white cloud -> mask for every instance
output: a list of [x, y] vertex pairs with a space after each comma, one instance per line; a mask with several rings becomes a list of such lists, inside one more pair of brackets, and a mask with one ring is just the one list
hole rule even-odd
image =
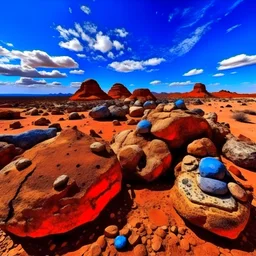
[[44, 85], [48, 83], [44, 80], [38, 80], [38, 81], [31, 78], [25, 77], [21, 77], [20, 79], [15, 82], [15, 84], [20, 85], [33, 85], [35, 84]]
[[184, 76], [192, 76], [202, 74], [204, 70], [202, 69], [193, 69], [189, 71], [186, 73], [182, 75]]
[[116, 58], [115, 57], [113, 53], [111, 52], [109, 52], [107, 56], [112, 59]]
[[224, 15], [227, 16], [240, 4], [245, 0], [237, 0], [228, 10], [228, 12]]
[[66, 29], [59, 25], [56, 28], [56, 30], [60, 33], [60, 37], [64, 38], [65, 40], [69, 40], [69, 37], [72, 36], [79, 37], [79, 34], [73, 29]]
[[123, 28], [119, 29], [115, 29], [115, 33], [120, 37], [124, 37], [123, 38], [127, 36], [129, 33], [124, 29], [126, 28]]
[[236, 68], [244, 66], [256, 64], [256, 55], [252, 55], [250, 56], [245, 54], [241, 54], [227, 59], [222, 60], [224, 61], [219, 62], [220, 66], [216, 69], [220, 70], [224, 70], [229, 69]]
[[112, 62], [111, 64], [107, 65], [112, 68], [116, 71], [118, 72], [122, 72], [126, 73], [135, 71], [136, 70], [143, 70], [148, 66], [155, 66], [160, 64], [160, 63], [165, 61], [165, 59], [161, 58], [153, 58], [145, 61], [141, 61], [127, 60], [120, 62]]
[[185, 86], [193, 84], [194, 83], [190, 81], [187, 81], [183, 82], [173, 82], [168, 85], [170, 86]]
[[83, 70], [72, 70], [71, 69], [70, 74], [75, 74], [80, 75], [84, 74], [85, 71]]
[[60, 72], [56, 70], [52, 70], [51, 72], [41, 71], [39, 71], [33, 68], [29, 67], [22, 66], [18, 65], [8, 64], [0, 64], [0, 74], [6, 76], [17, 76], [26, 77], [37, 78], [35, 77], [42, 78], [62, 78], [68, 76], [64, 73], [60, 73]]
[[208, 86], [219, 86], [221, 84], [219, 83], [210, 83], [212, 84], [208, 84]]
[[69, 6], [69, 11], [72, 15], [72, 10]]
[[96, 37], [96, 41], [94, 45], [93, 46], [94, 49], [97, 50], [102, 51], [100, 52], [105, 53], [111, 50], [113, 46], [113, 45], [109, 37], [109, 36], [104, 35], [102, 34], [104, 33], [100, 32], [98, 33], [97, 33]]
[[65, 48], [69, 50], [79, 52], [79, 51], [83, 51], [83, 47], [77, 38], [75, 38], [67, 42], [64, 42], [62, 40], [59, 44], [59, 45], [61, 48]]
[[209, 27], [209, 25], [213, 22], [208, 22], [208, 23], [202, 26], [197, 28], [191, 35], [191, 36], [185, 39], [177, 45], [171, 48], [170, 52], [175, 55], [180, 56], [181, 56], [189, 52], [198, 42], [207, 31], [208, 31]]
[[76, 55], [80, 58], [86, 58], [86, 55], [84, 54], [78, 54]]
[[155, 80], [149, 83], [152, 85], [156, 85], [161, 84], [161, 81], [159, 80]]
[[241, 24], [236, 24], [238, 25], [235, 25], [226, 30], [227, 34], [228, 33], [241, 26]]
[[88, 15], [92, 12], [91, 11], [89, 7], [85, 6], [81, 6], [81, 10]]
[[222, 73], [217, 73], [212, 76], [214, 77], [221, 77], [225, 75]]
[[113, 41], [113, 45], [116, 49], [116, 50], [120, 51], [118, 50], [124, 49], [124, 45], [122, 45], [119, 41], [115, 40]]
[[81, 84], [81, 82], [73, 82], [69, 85], [73, 88], [80, 88]]
[[238, 73], [234, 71], [234, 72], [229, 73], [233, 75], [235, 74]]
[[88, 42], [90, 48], [92, 48], [92, 46], [95, 40], [85, 33], [82, 27], [79, 23], [75, 23], [75, 27], [77, 31], [81, 36], [82, 40], [86, 41], [87, 42]]
[[7, 43], [5, 44], [9, 47], [13, 47], [15, 46], [11, 43]]
[[159, 69], [150, 69], [145, 71], [147, 72], [148, 73], [159, 71]]
[[84, 25], [84, 29], [92, 34], [96, 33], [97, 31], [97, 26], [93, 23], [89, 22], [85, 22]]
[[10, 52], [10, 51], [5, 48], [4, 49], [1, 45], [0, 47], [0, 56], [8, 56]]
[[0, 59], [0, 63], [9, 63], [10, 61], [10, 59], [6, 57], [1, 57]]
[[100, 55], [96, 55], [98, 56], [93, 57], [93, 60], [100, 61], [107, 61], [107, 59]]

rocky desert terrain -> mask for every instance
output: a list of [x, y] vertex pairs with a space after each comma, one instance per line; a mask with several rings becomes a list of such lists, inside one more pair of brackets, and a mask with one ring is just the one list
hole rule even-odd
[[204, 84], [196, 84], [192, 92], [159, 98], [147, 89], [137, 89], [131, 94], [123, 84], [116, 83], [106, 94], [97, 82], [91, 79], [82, 83], [81, 87], [70, 99], [62, 98], [0, 98], [0, 255], [39, 255], [130, 256], [167, 256], [171, 255], [230, 256], [256, 255], [256, 115], [256, 99], [251, 95], [241, 95], [227, 92], [209, 93]]

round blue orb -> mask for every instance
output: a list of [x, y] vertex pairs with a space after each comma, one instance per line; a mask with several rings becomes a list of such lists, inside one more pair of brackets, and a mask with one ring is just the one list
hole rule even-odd
[[117, 236], [114, 241], [114, 245], [117, 250], [121, 250], [125, 248], [127, 244], [127, 238], [124, 236]]
[[222, 180], [225, 176], [227, 171], [225, 166], [222, 162], [215, 158], [211, 157], [206, 157], [202, 159], [199, 164], [199, 171], [201, 176], [204, 177]]
[[141, 120], [137, 125], [137, 132], [142, 134], [143, 133], [149, 133], [152, 126], [151, 122], [147, 120]]
[[183, 99], [180, 99], [178, 100], [174, 103], [176, 107], [176, 108], [181, 109], [187, 109], [185, 103]]

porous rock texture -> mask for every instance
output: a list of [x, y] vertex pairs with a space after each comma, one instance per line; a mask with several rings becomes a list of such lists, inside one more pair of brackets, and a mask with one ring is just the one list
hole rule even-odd
[[157, 137], [161, 139], [165, 140], [172, 149], [179, 148], [191, 142], [196, 139], [205, 137], [207, 138], [211, 138], [212, 134], [211, 128], [207, 121], [203, 118], [197, 115], [192, 115], [185, 112], [181, 110], [174, 110], [170, 112], [157, 112], [160, 111], [156, 109], [151, 112], [146, 118], [152, 123], [151, 133]]
[[130, 92], [123, 84], [119, 83], [115, 83], [111, 88], [108, 93], [108, 94], [111, 98], [116, 99], [127, 98], [131, 96], [131, 93]]
[[85, 100], [89, 101], [90, 100], [107, 100], [112, 99], [111, 97], [102, 90], [97, 82], [98, 81], [96, 81], [92, 79], [88, 79], [82, 83], [80, 88], [77, 90], [73, 96], [71, 96], [70, 100], [77, 101], [81, 100], [81, 101]]
[[[91, 152], [90, 145], [97, 140], [81, 132], [75, 127], [64, 131], [57, 137], [41, 143], [24, 153], [23, 157], [32, 161], [32, 165], [21, 171], [17, 171], [14, 161], [0, 171], [0, 227], [18, 236], [40, 237], [55, 234], [64, 233], [80, 225], [91, 221], [95, 219], [111, 199], [120, 191], [121, 187], [122, 174], [120, 165], [115, 155], [107, 143], [102, 141], [106, 146], [106, 150], [103, 155]], [[67, 175], [69, 178], [67, 185], [60, 191], [56, 191], [53, 186], [54, 181], [61, 175]]]
[[172, 159], [171, 153], [168, 148], [167, 144], [163, 141], [149, 137], [146, 138], [137, 134], [136, 131], [130, 130], [125, 130], [116, 135], [112, 144], [111, 145], [112, 148], [117, 155], [122, 167], [124, 178], [130, 180], [136, 179], [141, 179], [149, 182], [154, 180], [163, 174], [170, 166]]

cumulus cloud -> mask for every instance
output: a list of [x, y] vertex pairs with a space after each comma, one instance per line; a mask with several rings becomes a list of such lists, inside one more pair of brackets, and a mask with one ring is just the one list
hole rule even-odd
[[40, 78], [62, 78], [68, 76], [64, 73], [60, 73], [60, 72], [56, 70], [52, 70], [51, 72], [41, 71], [39, 71], [35, 69], [30, 67], [26, 67], [18, 65], [8, 64], [0, 64], [0, 74], [6, 76], [19, 76], [23, 77]]
[[112, 62], [111, 64], [107, 65], [112, 68], [116, 71], [118, 72], [122, 72], [126, 73], [135, 71], [136, 70], [143, 70], [148, 66], [155, 66], [165, 61], [165, 59], [161, 58], [152, 58], [150, 59], [145, 61], [141, 61], [127, 60], [120, 62]]
[[78, 37], [79, 37], [79, 33], [73, 29], [66, 29], [59, 25], [56, 28], [56, 30], [60, 33], [60, 37], [64, 38], [65, 40], [69, 40], [69, 37], [73, 36]]
[[100, 31], [96, 36], [96, 41], [94, 45], [93, 46], [94, 49], [97, 50], [102, 51], [100, 52], [105, 53], [111, 50], [113, 46], [112, 42], [111, 41], [109, 36], [103, 35], [102, 31], [101, 33]]
[[106, 61], [108, 60], [101, 55], [97, 55], [97, 56], [92, 57], [93, 60], [98, 61]]
[[82, 27], [79, 23], [75, 23], [75, 27], [77, 31], [80, 35], [83, 41], [86, 41], [89, 45], [90, 48], [92, 48], [92, 46], [95, 41], [95, 40], [85, 33]]
[[194, 83], [190, 81], [187, 81], [183, 82], [173, 82], [168, 85], [170, 86], [185, 86], [193, 84]]
[[10, 52], [10, 51], [5, 48], [4, 49], [1, 45], [0, 47], [0, 56], [8, 56]]
[[84, 54], [78, 54], [76, 55], [80, 58], [86, 58], [86, 55]]
[[185, 39], [177, 45], [173, 46], [170, 51], [173, 55], [180, 56], [181, 56], [189, 52], [198, 42], [202, 37], [209, 29], [212, 22], [208, 22], [208, 23], [202, 26], [197, 28], [189, 37]]
[[59, 44], [59, 45], [61, 48], [65, 48], [69, 50], [79, 52], [79, 51], [83, 51], [83, 47], [80, 42], [77, 38], [75, 38], [71, 40], [66, 42], [61, 41]]
[[84, 29], [89, 32], [89, 33], [94, 34], [97, 32], [97, 25], [93, 24], [95, 23], [89, 22], [85, 22], [84, 25]]
[[15, 82], [15, 84], [20, 85], [31, 85], [33, 84], [44, 85], [48, 83], [44, 80], [35, 80], [31, 78], [25, 77], [21, 77], [20, 79]]
[[88, 15], [92, 12], [91, 11], [90, 8], [84, 5], [82, 7], [81, 5], [81, 10]]
[[221, 77], [225, 75], [222, 73], [217, 73], [212, 76], [214, 77]]
[[112, 59], [116, 58], [115, 57], [113, 53], [111, 52], [109, 52], [107, 56]]
[[219, 62], [220, 66], [216, 69], [220, 70], [223, 70], [235, 68], [256, 64], [256, 55], [252, 55], [250, 56], [245, 54], [241, 54], [230, 58], [222, 60], [223, 61]]
[[150, 84], [152, 85], [156, 85], [161, 84], [161, 81], [159, 80], [153, 80], [155, 81], [151, 81]]
[[1, 57], [0, 59], [0, 63], [9, 63], [10, 61], [10, 59], [6, 57]]
[[11, 43], [7, 43], [5, 44], [9, 47], [13, 47], [15, 46]]
[[228, 33], [241, 26], [241, 24], [236, 24], [238, 25], [235, 25], [226, 30], [227, 34]]
[[80, 88], [81, 84], [81, 82], [72, 82], [70, 85], [70, 87], [75, 88]]
[[72, 70], [71, 69], [70, 74], [75, 74], [80, 75], [84, 74], [85, 71], [83, 70]]
[[186, 73], [182, 75], [184, 76], [192, 76], [200, 74], [202, 74], [204, 70], [202, 69], [193, 69], [189, 71]]
[[115, 40], [113, 41], [113, 45], [116, 49], [116, 50], [120, 51], [118, 50], [124, 49], [124, 45], [122, 45], [119, 41]]
[[129, 33], [124, 29], [126, 28], [122, 28], [120, 29], [115, 29], [115, 34], [116, 32], [117, 36], [125, 38], [123, 37], [126, 37]]

